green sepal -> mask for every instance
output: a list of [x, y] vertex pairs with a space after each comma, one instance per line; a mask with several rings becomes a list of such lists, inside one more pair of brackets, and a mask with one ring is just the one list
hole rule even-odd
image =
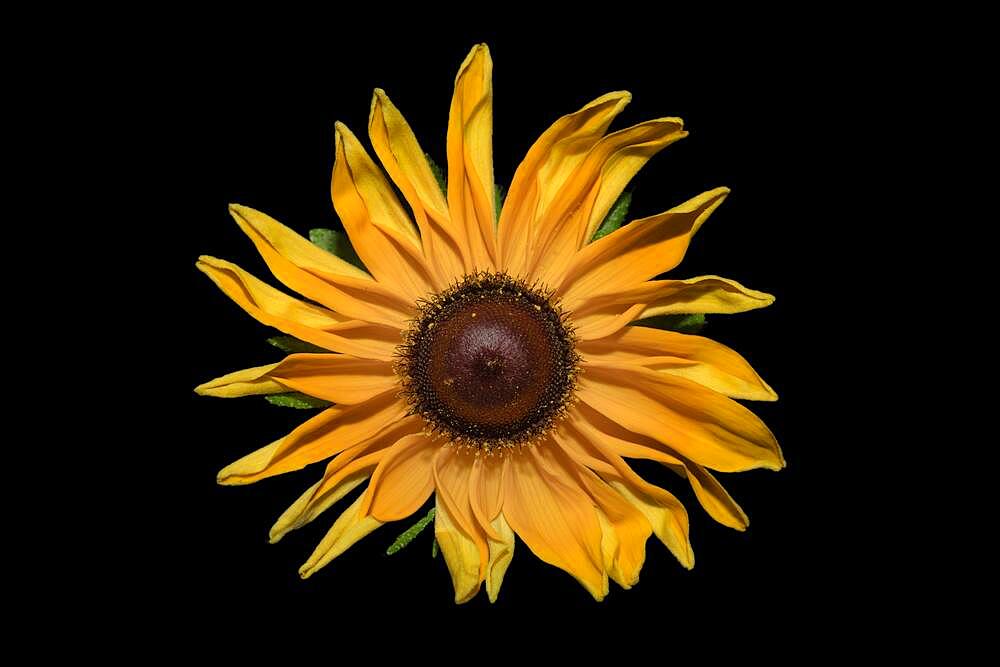
[[628, 213], [632, 198], [632, 192], [623, 192], [614, 203], [609, 212], [594, 234], [591, 240], [593, 242], [613, 232], [622, 226]]
[[425, 157], [432, 172], [442, 192], [447, 196], [447, 181], [445, 173], [442, 168], [438, 165], [428, 153], [425, 153]]
[[495, 223], [498, 225], [506, 193], [503, 187], [497, 184], [494, 185], [495, 191]]
[[635, 321], [631, 323], [634, 326], [642, 326], [668, 330], [690, 334], [695, 334], [701, 331], [706, 323], [705, 314], [675, 314], [654, 316]]
[[330, 351], [292, 336], [283, 335], [268, 338], [267, 342], [273, 346], [287, 353], [330, 353]]
[[325, 228], [314, 228], [309, 231], [309, 238], [312, 243], [361, 269], [366, 270], [363, 264], [352, 245], [347, 235], [336, 230]]
[[392, 555], [404, 548], [432, 522], [436, 512], [436, 508], [432, 507], [425, 516], [397, 537], [395, 541], [390, 545], [386, 552], [387, 555]]
[[332, 402], [320, 399], [298, 392], [285, 393], [266, 395], [265, 398], [268, 402], [276, 406], [300, 409], [312, 409], [325, 408], [331, 406]]
[[436, 538], [433, 541], [432, 546], [432, 550], [431, 554], [432, 558], [436, 558], [438, 554], [439, 550], [439, 546], [437, 541]]

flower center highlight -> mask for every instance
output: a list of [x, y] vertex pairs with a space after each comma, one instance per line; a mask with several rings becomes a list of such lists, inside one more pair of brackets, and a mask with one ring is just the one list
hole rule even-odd
[[532, 443], [545, 434], [565, 411], [573, 395], [579, 365], [572, 330], [550, 293], [503, 274], [480, 273], [471, 275], [422, 304], [420, 313], [404, 335], [404, 342], [398, 350], [396, 369], [413, 412], [422, 415], [433, 430], [457, 444], [489, 451]]

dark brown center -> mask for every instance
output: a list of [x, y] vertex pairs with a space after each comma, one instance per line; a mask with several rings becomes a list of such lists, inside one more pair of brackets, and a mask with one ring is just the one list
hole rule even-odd
[[548, 295], [501, 274], [481, 274], [472, 276], [432, 299], [407, 334], [397, 367], [403, 379], [404, 390], [415, 411], [423, 415], [435, 431], [441, 431], [452, 440], [489, 449], [526, 443], [545, 433], [565, 407], [574, 389], [578, 358], [574, 350], [572, 334]]

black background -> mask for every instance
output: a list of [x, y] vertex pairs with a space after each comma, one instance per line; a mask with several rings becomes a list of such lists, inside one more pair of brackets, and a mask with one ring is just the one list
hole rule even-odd
[[[554, 621], [636, 621], [654, 629], [668, 622], [719, 627], [731, 641], [778, 636], [781, 627], [810, 625], [835, 594], [844, 560], [839, 555], [840, 533], [828, 489], [835, 443], [815, 384], [824, 328], [815, 295], [823, 286], [827, 236], [816, 231], [825, 197], [812, 177], [827, 142], [828, 93], [820, 85], [828, 66], [789, 43], [764, 40], [748, 48], [724, 50], [710, 36], [700, 45], [673, 43], [669, 35], [580, 37], [474, 30], [443, 36], [367, 36], [342, 28], [328, 40], [275, 46], [234, 34], [192, 37], [153, 69], [160, 86], [139, 104], [146, 131], [157, 134], [153, 190], [164, 225], [157, 251], [160, 296], [170, 312], [157, 322], [162, 393], [152, 431], [155, 521], [145, 515], [133, 528], [151, 537], [137, 585], [149, 614], [181, 602], [189, 617], [216, 623], [244, 614], [262, 620], [276, 616], [353, 631], [374, 619], [395, 626], [469, 622], [484, 627], [510, 628]], [[542, 563], [519, 541], [497, 604], [489, 605], [484, 590], [469, 604], [456, 608], [444, 561], [430, 558], [430, 530], [394, 557], [383, 552], [409, 521], [379, 529], [306, 582], [296, 573], [336, 516], [336, 509], [275, 545], [267, 545], [268, 527], [321, 473], [321, 465], [245, 487], [218, 487], [213, 478], [224, 465], [288, 432], [310, 413], [275, 407], [256, 397], [228, 400], [196, 397], [192, 387], [217, 375], [281, 358], [264, 340], [272, 332], [250, 319], [193, 267], [199, 253], [226, 258], [277, 285], [226, 211], [228, 201], [261, 209], [303, 234], [313, 227], [340, 227], [329, 198], [334, 121], [341, 120], [364, 140], [372, 88], [382, 87], [406, 116], [426, 151], [444, 165], [446, 122], [455, 73], [470, 47], [487, 40], [494, 60], [494, 157], [497, 182], [506, 185], [531, 142], [558, 117], [611, 90], [628, 89], [635, 96], [613, 128], [660, 116], [682, 116], [691, 135], [653, 158], [633, 182], [632, 218], [657, 213], [715, 186], [728, 185], [733, 193], [699, 233], [674, 278], [716, 273], [778, 297], [773, 307], [740, 315], [711, 317], [705, 333], [741, 352], [781, 395], [779, 403], [750, 405], [768, 423], [784, 448], [788, 469], [720, 476], [750, 516], [750, 530], [740, 534], [711, 521], [682, 481], [654, 465], [636, 464], [641, 473], [680, 496], [689, 510], [696, 567], [686, 572], [654, 537], [649, 541], [640, 583], [629, 592], [616, 587], [598, 604], [568, 575]]]

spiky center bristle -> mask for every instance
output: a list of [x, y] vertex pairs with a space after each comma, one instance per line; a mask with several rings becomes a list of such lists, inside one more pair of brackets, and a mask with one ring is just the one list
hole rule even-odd
[[404, 341], [397, 351], [396, 369], [412, 412], [424, 416], [430, 431], [457, 445], [493, 453], [538, 441], [565, 412], [573, 397], [579, 365], [572, 328], [550, 292], [501, 273], [481, 272], [467, 276], [444, 291], [419, 304], [421, 312], [404, 334]]

